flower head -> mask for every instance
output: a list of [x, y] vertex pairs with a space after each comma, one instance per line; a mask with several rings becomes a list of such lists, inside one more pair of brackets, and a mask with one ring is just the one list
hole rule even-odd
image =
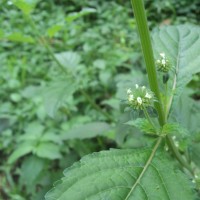
[[131, 94], [132, 92], [130, 87], [128, 90], [127, 88], [127, 94]]
[[155, 61], [158, 71], [160, 71], [166, 73], [171, 69], [171, 64], [165, 54], [166, 53], [160, 53], [160, 59], [157, 59], [156, 62]]
[[145, 108], [146, 107], [151, 106], [154, 100], [155, 100], [154, 95], [151, 91], [144, 86], [139, 86], [137, 83], [134, 90], [133, 88], [133, 91], [130, 87], [127, 91], [128, 98], [128, 102], [129, 106], [133, 108], [134, 109], [139, 109], [141, 110]]
[[146, 98], [151, 99], [153, 97], [147, 92], [145, 95]]

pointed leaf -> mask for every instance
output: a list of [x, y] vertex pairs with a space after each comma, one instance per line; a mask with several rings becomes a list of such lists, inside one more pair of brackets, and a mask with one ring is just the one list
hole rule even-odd
[[144, 199], [153, 200], [175, 200], [179, 199], [184, 200], [190, 200], [194, 199], [194, 194], [185, 176], [180, 171], [174, 171], [173, 162], [168, 159], [165, 153], [161, 152], [158, 156], [154, 157], [151, 149], [143, 149], [139, 150], [115, 150], [105, 151], [98, 153], [94, 153], [83, 158], [72, 166], [64, 171], [65, 177], [55, 185], [55, 188], [48, 192], [45, 196], [46, 200], [67, 200], [65, 199], [81, 200], [85, 199], [90, 200], [146, 200]]
[[92, 138], [96, 136], [101, 135], [110, 130], [110, 125], [104, 122], [92, 122], [87, 124], [79, 125], [74, 127], [65, 134], [64, 139], [77, 139], [75, 138], [81, 139]]
[[196, 26], [190, 25], [180, 25], [178, 26], [165, 26], [154, 32], [152, 36], [153, 40], [156, 57], [158, 57], [159, 53], [164, 52], [169, 59], [176, 70], [177, 76], [173, 72], [173, 78], [171, 77], [172, 81], [171, 83], [171, 87], [173, 86], [175, 90], [175, 93], [173, 101], [174, 107], [184, 87], [192, 78], [192, 75], [200, 71], [200, 53], [199, 55], [200, 49], [200, 28]]

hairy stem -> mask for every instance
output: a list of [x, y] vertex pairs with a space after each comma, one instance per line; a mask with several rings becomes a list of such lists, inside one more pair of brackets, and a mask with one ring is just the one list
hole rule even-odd
[[[156, 99], [157, 97], [158, 102], [155, 102], [155, 107], [158, 113], [159, 121], [160, 125], [163, 126], [167, 121], [167, 117], [171, 106], [172, 100], [173, 97], [170, 98], [167, 104], [166, 110], [164, 113], [163, 106], [161, 100], [160, 93], [158, 85], [156, 70], [151, 42], [150, 35], [147, 22], [143, 0], [131, 0], [138, 30], [144, 58], [150, 86], [151, 90], [154, 92]], [[176, 158], [180, 163], [183, 166], [193, 175], [193, 171], [188, 163], [183, 158], [179, 151], [175, 145], [173, 140], [172, 140], [171, 136], [167, 135], [166, 137], [168, 145], [170, 149], [173, 153]], [[175, 76], [173, 88], [173, 91], [176, 85], [176, 76]]]
[[165, 124], [165, 117], [161, 100], [158, 84], [155, 63], [154, 59], [152, 46], [151, 43], [149, 30], [148, 28], [146, 16], [143, 1], [141, 0], [131, 0], [136, 21], [141, 43], [144, 58], [149, 81], [149, 84], [151, 89], [154, 93], [158, 101], [155, 102], [155, 107], [158, 113], [159, 119], [160, 124], [163, 125]]

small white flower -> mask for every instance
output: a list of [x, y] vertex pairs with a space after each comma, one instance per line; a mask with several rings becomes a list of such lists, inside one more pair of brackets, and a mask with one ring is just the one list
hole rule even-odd
[[131, 94], [132, 92], [130, 87], [128, 90], [127, 88], [127, 94]]
[[140, 104], [142, 104], [142, 100], [141, 97], [137, 97], [137, 100], [138, 104], [142, 105]]
[[136, 89], [140, 88], [139, 87], [139, 85], [137, 84], [135, 84]]
[[128, 100], [129, 102], [133, 100], [134, 99], [134, 95], [132, 94], [131, 93], [128, 97]]
[[174, 143], [176, 147], [179, 147], [179, 143], [180, 142], [176, 141]]
[[152, 97], [149, 93], [146, 93], [145, 97], [149, 99], [153, 98]]
[[165, 59], [162, 59], [162, 65], [165, 65], [166, 63]]
[[143, 90], [147, 87], [144, 86], [142, 86], [142, 90]]
[[165, 58], [165, 53], [160, 53], [160, 56], [163, 58]]
[[155, 62], [160, 63], [161, 61], [159, 59]]
[[172, 136], [172, 139], [175, 140], [176, 140], [176, 136]]

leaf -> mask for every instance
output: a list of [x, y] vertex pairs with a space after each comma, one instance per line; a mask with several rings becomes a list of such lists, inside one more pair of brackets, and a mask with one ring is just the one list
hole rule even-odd
[[21, 33], [17, 32], [13, 32], [15, 33], [11, 33], [10, 35], [6, 36], [6, 39], [10, 41], [19, 42], [30, 43], [34, 43], [35, 42], [33, 38], [30, 36], [26, 36]]
[[141, 131], [149, 134], [157, 134], [157, 130], [151, 125], [147, 119], [143, 118], [137, 118], [136, 120], [132, 120], [125, 123], [125, 124], [136, 127], [137, 128]]
[[164, 152], [161, 152], [154, 157], [154, 152], [148, 148], [147, 149], [135, 150], [116, 150], [104, 151], [86, 156], [69, 168], [64, 171], [65, 177], [58, 182], [53, 189], [48, 192], [45, 197], [46, 200], [64, 200], [68, 199], [79, 200], [85, 199], [90, 200], [142, 200], [146, 199], [151, 200], [175, 200], [179, 199], [184, 200], [190, 200], [194, 199], [194, 192], [184, 174], [178, 171], [174, 171], [173, 162], [169, 160]]
[[79, 18], [83, 16], [87, 15], [91, 13], [95, 13], [96, 11], [96, 9], [92, 8], [84, 8], [79, 12], [74, 12], [69, 14], [65, 19], [68, 23], [70, 23]]
[[76, 69], [80, 62], [81, 58], [76, 52], [68, 51], [66, 52], [64, 52], [55, 54], [56, 57], [61, 64], [65, 67], [72, 71], [76, 70]]
[[48, 36], [51, 37], [52, 37], [63, 28], [63, 25], [59, 25], [57, 24], [55, 25], [54, 25], [47, 30]]
[[13, 2], [12, 0], [13, 4], [21, 10], [22, 10], [22, 11], [24, 14], [29, 15], [34, 9], [38, 1], [39, 0], [13, 0]]
[[54, 159], [58, 159], [62, 157], [59, 151], [60, 150], [58, 145], [54, 144], [50, 142], [42, 142], [37, 146], [35, 147], [34, 152], [38, 157], [45, 158], [53, 160]]
[[162, 129], [162, 133], [165, 134], [174, 134], [178, 135], [187, 136], [188, 134], [188, 133], [187, 129], [186, 129], [179, 124], [177, 123], [168, 123], [164, 125]]
[[31, 152], [32, 152], [32, 151], [34, 148], [34, 143], [32, 142], [28, 142], [24, 143], [20, 144], [20, 145], [11, 155], [8, 160], [8, 163], [11, 164], [17, 160], [19, 158]]
[[108, 124], [104, 122], [92, 122], [87, 124], [79, 125], [74, 127], [65, 134], [64, 139], [83, 139], [96, 137], [98, 135], [102, 135], [108, 131], [110, 130], [111, 126]]
[[46, 89], [43, 96], [44, 98], [45, 108], [49, 116], [54, 117], [58, 109], [64, 105], [65, 103], [73, 98], [72, 96], [75, 91], [77, 88], [77, 83], [75, 82], [70, 82], [65, 80], [61, 80], [55, 82], [47, 88]]
[[32, 155], [32, 156], [26, 158], [23, 163], [21, 168], [20, 175], [20, 183], [22, 186], [25, 185], [27, 190], [30, 192], [35, 190], [35, 184], [37, 179], [39, 175], [42, 171], [44, 167], [45, 163], [45, 160]]
[[177, 26], [165, 26], [154, 32], [152, 36], [154, 45], [155, 53], [157, 55], [163, 51], [170, 60], [174, 66], [177, 72], [177, 76], [174, 76], [173, 80], [174, 81], [170, 84], [175, 86], [175, 93], [173, 101], [173, 107], [175, 107], [176, 103], [186, 84], [192, 79], [192, 75], [200, 71], [200, 66], [199, 68], [200, 60], [200, 28], [196, 26], [190, 25], [181, 25]]

